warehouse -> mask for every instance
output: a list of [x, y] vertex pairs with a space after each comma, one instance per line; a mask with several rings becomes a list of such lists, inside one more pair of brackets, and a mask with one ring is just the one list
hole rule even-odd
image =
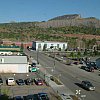
[[28, 65], [27, 56], [0, 56], [0, 73], [28, 73]]
[[58, 50], [62, 50], [63, 51], [67, 49], [67, 42], [59, 42], [45, 41], [33, 41], [32, 45], [32, 49], [35, 50], [43, 51], [44, 49], [47, 50], [53, 49]]

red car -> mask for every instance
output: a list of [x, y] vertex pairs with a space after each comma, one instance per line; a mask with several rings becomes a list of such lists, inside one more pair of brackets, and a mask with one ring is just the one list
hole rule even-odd
[[36, 85], [43, 85], [43, 80], [39, 78], [35, 78], [34, 81]]

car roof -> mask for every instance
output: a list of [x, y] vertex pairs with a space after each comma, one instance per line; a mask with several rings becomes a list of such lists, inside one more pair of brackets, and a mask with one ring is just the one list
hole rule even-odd
[[47, 93], [38, 93], [38, 95], [47, 95]]
[[92, 83], [86, 80], [81, 82], [90, 83]]
[[20, 80], [24, 80], [22, 79], [17, 79]]
[[1, 78], [0, 78], [1, 81], [3, 79]]
[[32, 78], [28, 78], [25, 80], [34, 80]]
[[20, 96], [16, 96], [13, 98], [23, 98]]

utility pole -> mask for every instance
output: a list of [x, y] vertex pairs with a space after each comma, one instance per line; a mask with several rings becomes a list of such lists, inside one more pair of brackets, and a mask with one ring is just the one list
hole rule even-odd
[[37, 49], [37, 64], [39, 64], [38, 57], [38, 55], [39, 51]]
[[55, 68], [55, 51], [54, 53], [54, 70]]

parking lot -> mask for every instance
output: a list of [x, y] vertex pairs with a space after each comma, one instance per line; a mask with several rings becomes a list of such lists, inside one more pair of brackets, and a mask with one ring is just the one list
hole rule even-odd
[[20, 96], [26, 96], [27, 95], [41, 93], [42, 92], [47, 93], [50, 99], [51, 100], [57, 100], [57, 95], [53, 90], [51, 87], [45, 85], [47, 84], [43, 83], [43, 85], [36, 85], [33, 81], [33, 85], [25, 85], [27, 84], [23, 85], [18, 85], [17, 83], [13, 86], [8, 86], [6, 83], [7, 78], [12, 77], [14, 77], [15, 81], [19, 79], [23, 79], [24, 80], [28, 78], [32, 78], [33, 79], [38, 77], [35, 73], [21, 74], [12, 74], [8, 73], [8, 74], [7, 74], [4, 73], [0, 74], [0, 76], [3, 80], [3, 85], [0, 85], [0, 91], [2, 95], [2, 93], [6, 94], [11, 97]]

